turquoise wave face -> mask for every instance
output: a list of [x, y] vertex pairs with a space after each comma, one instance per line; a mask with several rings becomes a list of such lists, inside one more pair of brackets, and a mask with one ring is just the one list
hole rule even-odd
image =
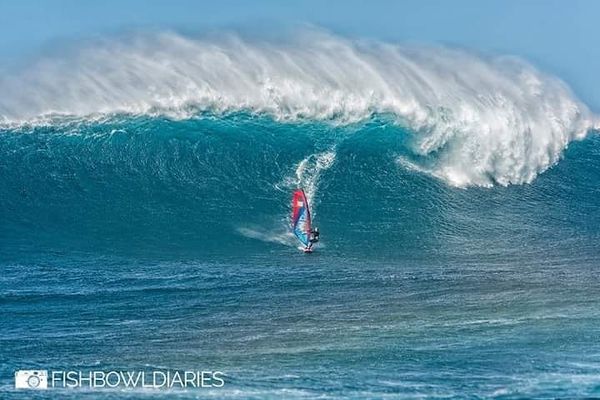
[[353, 253], [367, 257], [393, 257], [408, 254], [465, 253], [479, 256], [496, 247], [499, 252], [516, 252], [523, 241], [545, 243], [553, 250], [552, 241], [584, 244], [595, 231], [593, 186], [599, 182], [597, 137], [574, 143], [563, 161], [527, 186], [457, 189], [428, 171], [426, 166], [438, 163], [437, 154], [423, 156], [414, 150], [418, 134], [391, 122], [383, 116], [361, 123], [341, 126], [320, 122], [281, 123], [266, 117], [238, 114], [220, 117], [207, 115], [183, 121], [143, 117], [118, 117], [102, 122], [75, 122], [2, 131], [0, 144], [1, 172], [0, 236], [5, 246], [4, 257], [14, 249], [34, 249], [72, 248], [87, 251], [104, 250], [140, 254], [249, 254], [270, 251], [286, 253], [296, 244], [288, 231], [291, 190], [303, 186], [309, 197], [316, 223], [323, 230], [322, 247], [338, 255]]
[[[600, 230], [600, 139], [594, 134], [572, 143], [561, 161], [526, 185], [457, 188], [433, 172], [445, 153], [420, 154], [419, 133], [402, 127], [383, 116], [348, 126], [322, 122], [282, 122], [253, 114], [203, 115], [187, 120], [121, 116], [99, 122], [81, 121], [0, 130], [0, 304], [2, 312], [0, 398], [22, 399], [12, 380], [14, 371], [25, 367], [80, 370], [219, 369], [227, 374], [225, 388], [198, 392], [157, 391], [156, 398], [212, 396], [219, 398], [371, 398], [424, 396], [502, 398], [583, 397], [597, 394], [599, 317], [597, 273]], [[306, 190], [322, 237], [313, 254], [303, 255], [288, 228], [292, 190], [301, 185]], [[48, 390], [46, 398], [140, 398], [148, 392], [64, 391]]]

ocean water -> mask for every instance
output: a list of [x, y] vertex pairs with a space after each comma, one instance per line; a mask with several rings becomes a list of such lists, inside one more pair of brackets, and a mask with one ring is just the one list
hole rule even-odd
[[[0, 103], [0, 395], [2, 399], [225, 398], [563, 398], [600, 396], [600, 141], [597, 118], [558, 80], [517, 59], [490, 60], [449, 49], [403, 49], [387, 44], [359, 44], [329, 35], [314, 45], [253, 43], [236, 38], [217, 43], [169, 34], [157, 39], [95, 45], [64, 58], [46, 60], [0, 84], [13, 89]], [[207, 389], [56, 389], [24, 392], [14, 388], [14, 371], [21, 369], [78, 370], [220, 370], [226, 374], [224, 387]], [[314, 254], [303, 254], [289, 232], [290, 194], [297, 187], [305, 188], [322, 238]]]

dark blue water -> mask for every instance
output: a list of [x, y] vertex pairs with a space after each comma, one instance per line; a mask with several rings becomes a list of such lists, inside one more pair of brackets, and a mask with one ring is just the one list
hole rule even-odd
[[[142, 117], [117, 117], [104, 121], [0, 129], [0, 398], [344, 398], [451, 397], [544, 398], [600, 396], [600, 139], [593, 132], [585, 140], [571, 143], [560, 162], [526, 185], [456, 188], [435, 177], [403, 166], [398, 157], [416, 157], [410, 147], [415, 133], [380, 119], [344, 126], [309, 122], [286, 123], [241, 114], [218, 117], [205, 116], [181, 121]], [[58, 390], [21, 392], [14, 389], [15, 369], [79, 370], [202, 369], [226, 372], [224, 388], [176, 390]], [[299, 184], [308, 188], [322, 241], [313, 255], [301, 254], [287, 232], [291, 190]]]

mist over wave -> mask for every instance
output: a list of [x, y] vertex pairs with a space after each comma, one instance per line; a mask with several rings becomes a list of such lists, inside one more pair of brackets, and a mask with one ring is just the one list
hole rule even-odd
[[172, 33], [140, 35], [124, 40], [113, 39], [85, 47], [66, 57], [45, 58], [18, 73], [0, 79], [0, 91], [10, 94], [0, 97], [0, 118], [6, 126], [52, 121], [55, 115], [86, 117], [117, 113], [163, 115], [175, 118], [188, 118], [205, 111], [216, 117], [222, 113], [244, 111], [269, 115], [278, 121], [303, 120], [324, 120], [339, 124], [355, 123], [380, 114], [390, 115], [394, 123], [409, 128], [411, 157], [399, 157], [399, 163], [433, 175], [455, 186], [484, 186], [531, 182], [538, 174], [557, 162], [570, 141], [584, 137], [588, 131], [598, 125], [598, 119], [576, 98], [562, 81], [539, 71], [523, 61], [510, 57], [483, 58], [465, 51], [439, 47], [407, 47], [371, 41], [353, 41], [326, 33], [309, 31], [287, 41], [274, 42], [249, 40], [230, 34], [216, 38], [191, 38]]

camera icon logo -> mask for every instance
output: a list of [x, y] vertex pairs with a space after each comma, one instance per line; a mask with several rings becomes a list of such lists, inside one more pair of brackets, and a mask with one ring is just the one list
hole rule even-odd
[[15, 389], [47, 389], [48, 385], [48, 372], [45, 370], [20, 370], [15, 372]]

